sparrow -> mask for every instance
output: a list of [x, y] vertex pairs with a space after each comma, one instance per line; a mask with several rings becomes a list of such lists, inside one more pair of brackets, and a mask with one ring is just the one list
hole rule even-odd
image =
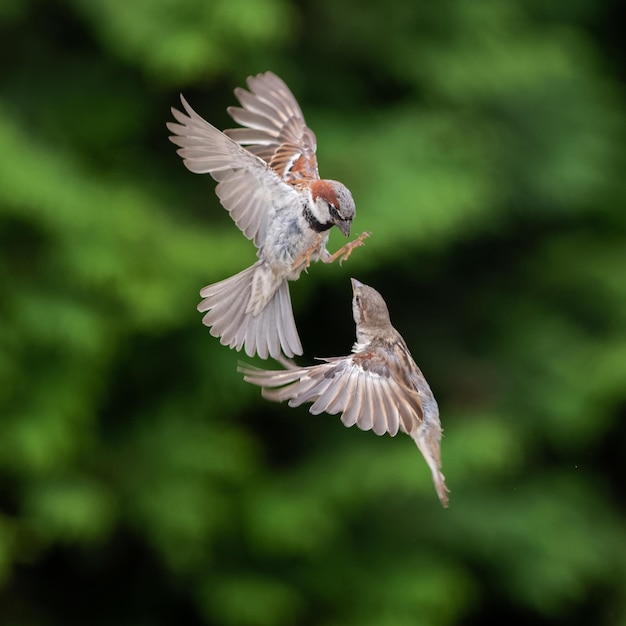
[[399, 431], [411, 436], [429, 466], [437, 494], [444, 508], [448, 505], [448, 490], [441, 470], [440, 445], [442, 430], [440, 423], [438, 405], [425, 378], [413, 359], [403, 337], [392, 325], [386, 303], [378, 291], [352, 278], [353, 314], [356, 325], [356, 341], [349, 356], [318, 359], [324, 363], [306, 367], [292, 366], [288, 369], [271, 371], [248, 366], [239, 366], [239, 371], [244, 374], [244, 380], [262, 387], [262, 395], [267, 399], [280, 402], [287, 400], [292, 408], [311, 401], [310, 413], [342, 414], [341, 419], [344, 425], [349, 427], [355, 424], [362, 430], [373, 430], [378, 436], [387, 433], [394, 437]]
[[301, 355], [302, 348], [294, 320], [287, 280], [296, 280], [312, 261], [331, 263], [337, 259], [345, 261], [370, 233], [364, 233], [332, 254], [326, 248], [330, 229], [335, 225], [347, 237], [350, 233], [351, 223], [355, 215], [355, 203], [349, 190], [340, 182], [320, 178], [316, 157], [316, 138], [305, 122], [303, 114], [294, 96], [282, 80], [270, 71], [247, 79], [248, 90], [237, 88], [235, 94], [242, 107], [228, 107], [230, 116], [243, 127], [222, 132], [198, 115], [181, 95], [184, 112], [171, 108], [176, 122], [166, 123], [173, 135], [169, 139], [176, 145], [186, 167], [193, 173], [209, 173], [217, 182], [216, 193], [221, 203], [247, 238], [252, 239], [257, 249], [258, 262], [234, 276], [203, 288], [200, 293], [202, 300], [197, 308], [204, 313], [203, 322], [222, 344], [262, 358]]

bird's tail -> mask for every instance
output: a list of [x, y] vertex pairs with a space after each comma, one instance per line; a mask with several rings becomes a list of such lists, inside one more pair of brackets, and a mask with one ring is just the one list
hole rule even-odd
[[436, 435], [429, 431], [419, 430], [411, 435], [425, 459], [431, 471], [433, 482], [438, 496], [443, 507], [447, 507], [449, 499], [448, 496], [449, 490], [446, 485], [444, 476], [441, 471], [440, 450], [439, 438], [440, 436], [440, 430], [436, 430]]
[[281, 353], [288, 357], [302, 354], [302, 348], [295, 324], [287, 281], [283, 280], [265, 306], [255, 314], [254, 308], [251, 304], [255, 275], [259, 268], [259, 261], [252, 266], [233, 276], [220, 282], [205, 287], [200, 293], [203, 299], [197, 307], [200, 312], [204, 312], [203, 323], [210, 328], [211, 335], [219, 337], [221, 343], [239, 351], [243, 347], [248, 356], [252, 357], [256, 354], [265, 359], [269, 356], [276, 359], [281, 358]]

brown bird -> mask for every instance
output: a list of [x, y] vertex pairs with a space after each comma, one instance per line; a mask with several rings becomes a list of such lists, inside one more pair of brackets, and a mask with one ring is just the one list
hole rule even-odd
[[181, 96], [185, 113], [173, 108], [172, 113], [178, 123], [168, 123], [167, 127], [174, 135], [169, 139], [181, 148], [177, 151], [188, 169], [195, 173], [208, 173], [218, 182], [216, 192], [221, 202], [246, 237], [252, 239], [258, 250], [256, 263], [232, 277], [204, 288], [198, 310], [204, 313], [203, 322], [224, 345], [264, 358], [303, 354], [295, 324], [287, 281], [296, 280], [312, 261], [332, 262], [336, 259], [346, 260], [354, 248], [362, 244], [367, 232], [331, 255], [326, 248], [330, 230], [335, 225], [348, 237], [356, 206], [350, 192], [341, 182], [320, 179], [316, 157], [316, 141], [314, 133], [307, 127], [300, 107], [285, 83], [273, 73], [267, 72], [247, 79], [249, 91], [239, 88], [234, 91], [243, 107], [229, 107], [228, 111], [235, 121], [246, 127], [222, 132], [200, 117]]
[[288, 400], [289, 406], [295, 407], [307, 402], [313, 403], [309, 410], [314, 416], [323, 412], [331, 414], [342, 413], [341, 421], [349, 427], [355, 424], [362, 430], [373, 430], [378, 436], [387, 433], [394, 436], [400, 431], [412, 437], [429, 466], [437, 493], [443, 506], [448, 506], [448, 491], [441, 469], [440, 452], [441, 428], [437, 403], [425, 378], [413, 359], [403, 338], [391, 323], [387, 306], [381, 295], [372, 288], [352, 278], [354, 316], [357, 340], [349, 356], [320, 359], [324, 363], [307, 367], [298, 367], [277, 371], [264, 370], [248, 366], [239, 367], [246, 381], [261, 386], [263, 397], [276, 401]]

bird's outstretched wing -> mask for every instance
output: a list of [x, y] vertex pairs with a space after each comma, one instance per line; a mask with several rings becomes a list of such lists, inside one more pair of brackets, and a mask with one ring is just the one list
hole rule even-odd
[[312, 366], [275, 371], [261, 369], [250, 366], [240, 366], [239, 371], [244, 374], [244, 380], [262, 387], [262, 393], [265, 398], [276, 401], [288, 401], [289, 406], [294, 407], [307, 402], [313, 402], [309, 410], [313, 415], [325, 412], [331, 414], [342, 413], [341, 421], [349, 427], [355, 424], [362, 430], [371, 430], [378, 435], [389, 433], [392, 437], [400, 431], [412, 437], [428, 464], [437, 493], [443, 506], [448, 507], [448, 491], [440, 466], [439, 440], [441, 435], [438, 419], [433, 423], [430, 415], [425, 419], [422, 403], [417, 391], [399, 383], [391, 374], [388, 361], [379, 355], [366, 352], [329, 359], [323, 359], [324, 363]]
[[180, 148], [176, 152], [183, 158], [185, 166], [194, 173], [208, 173], [219, 183], [215, 190], [221, 202], [246, 237], [253, 240], [258, 249], [263, 243], [268, 226], [276, 212], [297, 202], [299, 198], [298, 191], [284, 181], [260, 158], [252, 154], [197, 114], [181, 95], [181, 100], [186, 114], [172, 107], [172, 113], [177, 122], [167, 123], [167, 127], [173, 134], [169, 139]]
[[276, 371], [265, 370], [248, 366], [240, 366], [239, 371], [243, 373], [246, 381], [263, 387], [263, 397], [276, 401], [289, 401], [289, 406], [294, 407], [309, 402], [313, 403], [309, 410], [313, 414], [327, 413], [332, 414], [342, 413], [341, 421], [348, 427], [355, 425], [362, 430], [371, 430], [378, 435], [389, 433], [393, 437], [399, 431], [410, 434], [423, 417], [421, 401], [417, 393], [401, 385], [391, 374], [385, 359], [379, 353], [361, 354], [357, 353], [346, 357], [323, 359], [323, 363], [307, 367]]
[[246, 128], [226, 129], [225, 134], [265, 161], [277, 174], [281, 179], [291, 183], [296, 183], [300, 180], [318, 180], [319, 176], [316, 155], [316, 139], [314, 133], [307, 126], [301, 109], [292, 93], [283, 81], [271, 71], [247, 78], [248, 91], [242, 88], [235, 89], [235, 94], [242, 107], [229, 107], [228, 112], [235, 121]]

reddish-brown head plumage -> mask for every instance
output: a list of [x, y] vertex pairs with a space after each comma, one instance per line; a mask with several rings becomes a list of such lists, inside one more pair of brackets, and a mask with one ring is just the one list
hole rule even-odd
[[330, 205], [337, 208], [339, 205], [339, 200], [334, 185], [329, 180], [318, 180], [311, 183], [310, 186], [313, 201], [317, 201], [320, 197]]

